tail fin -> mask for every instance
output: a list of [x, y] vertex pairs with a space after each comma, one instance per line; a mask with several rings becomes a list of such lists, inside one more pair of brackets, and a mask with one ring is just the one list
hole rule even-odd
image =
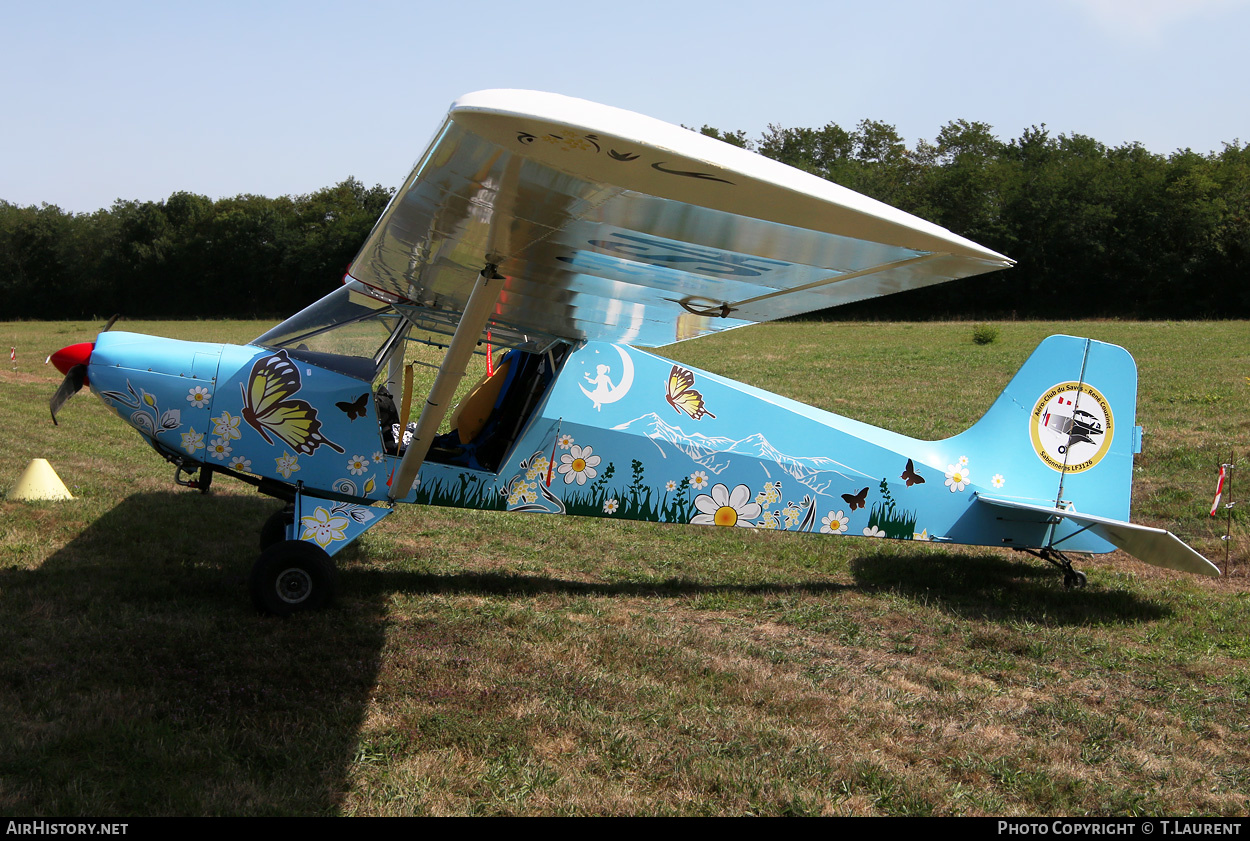
[[[1137, 366], [1128, 352], [1118, 346], [1072, 336], [1053, 336], [1043, 340], [988, 411], [967, 431], [939, 444], [953, 458], [966, 457], [976, 483], [997, 498], [1050, 507], [1066, 508], [1114, 520], [1129, 519], [1133, 457], [1140, 449], [1140, 430], [1135, 425]], [[1110, 547], [1087, 549], [1072, 546], [1073, 551], [1109, 551]]]

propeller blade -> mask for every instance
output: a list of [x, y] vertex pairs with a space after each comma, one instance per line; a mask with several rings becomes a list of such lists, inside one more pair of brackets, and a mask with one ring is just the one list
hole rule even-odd
[[56, 414], [67, 401], [82, 388], [86, 378], [87, 368], [86, 364], [79, 364], [71, 367], [62, 383], [50, 401], [50, 406], [53, 423], [57, 426]]
[[109, 320], [104, 328], [101, 332], [108, 332], [112, 328], [114, 324], [120, 317], [120, 312], [112, 316]]

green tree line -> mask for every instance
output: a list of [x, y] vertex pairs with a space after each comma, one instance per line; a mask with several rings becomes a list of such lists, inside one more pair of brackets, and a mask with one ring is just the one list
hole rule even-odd
[[[1136, 143], [1110, 147], [1083, 135], [1051, 135], [1044, 126], [1027, 129], [1016, 139], [1002, 141], [984, 123], [956, 120], [910, 148], [891, 125], [866, 119], [850, 130], [831, 123], [821, 128], [770, 128], [757, 139], [704, 125], [702, 133], [742, 146], [914, 213], [1016, 259], [1016, 268], [827, 312], [832, 317], [1037, 317], [1250, 318], [1250, 144], [1229, 143], [1219, 152], [1155, 154]], [[73, 214], [51, 205], [20, 207], [0, 199], [0, 318], [88, 318], [121, 312], [130, 317], [281, 317], [305, 306], [335, 284], [390, 198], [391, 190], [350, 179], [307, 196], [271, 198], [249, 195], [215, 200], [181, 191], [160, 202], [119, 201], [93, 214]]]

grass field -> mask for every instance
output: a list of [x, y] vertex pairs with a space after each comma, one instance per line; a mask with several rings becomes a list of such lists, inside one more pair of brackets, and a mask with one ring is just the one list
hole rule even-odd
[[[101, 323], [0, 323], [0, 344], [18, 347], [18, 369], [0, 368], [0, 496], [34, 457], [48, 457], [77, 499], [61, 504], [0, 500], [0, 814], [10, 815], [289, 814], [634, 814], [1033, 815], [1250, 814], [1250, 544], [1244, 516], [1235, 522], [1228, 576], [1214, 581], [1150, 568], [1118, 554], [1084, 562], [1090, 586], [1067, 593], [1056, 570], [1008, 552], [404, 506], [340, 556], [340, 598], [333, 610], [283, 621], [255, 615], [245, 587], [261, 523], [279, 504], [225, 479], [207, 497], [171, 485], [172, 469], [91, 396], [71, 400], [53, 428], [46, 405], [61, 376], [42, 360], [51, 350], [93, 337]], [[1172, 529], [1224, 568], [1223, 523], [1207, 516], [1218, 463], [1235, 457], [1234, 498], [1250, 497], [1250, 332], [1246, 323], [1002, 322], [996, 343], [974, 345], [971, 323], [794, 323], [759, 326], [669, 348], [675, 359], [916, 437], [949, 436], [976, 420], [1041, 338], [1060, 331], [1124, 344], [1140, 363], [1139, 413], [1147, 438], [1135, 472], [1134, 520]], [[246, 342], [268, 323], [121, 323], [117, 327], [180, 338]]]

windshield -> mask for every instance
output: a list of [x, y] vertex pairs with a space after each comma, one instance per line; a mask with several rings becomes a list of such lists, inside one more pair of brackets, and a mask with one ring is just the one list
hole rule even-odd
[[365, 380], [373, 379], [404, 320], [389, 303], [367, 293], [367, 287], [355, 281], [350, 282], [253, 340], [252, 344], [270, 348], [286, 348], [291, 356]]

